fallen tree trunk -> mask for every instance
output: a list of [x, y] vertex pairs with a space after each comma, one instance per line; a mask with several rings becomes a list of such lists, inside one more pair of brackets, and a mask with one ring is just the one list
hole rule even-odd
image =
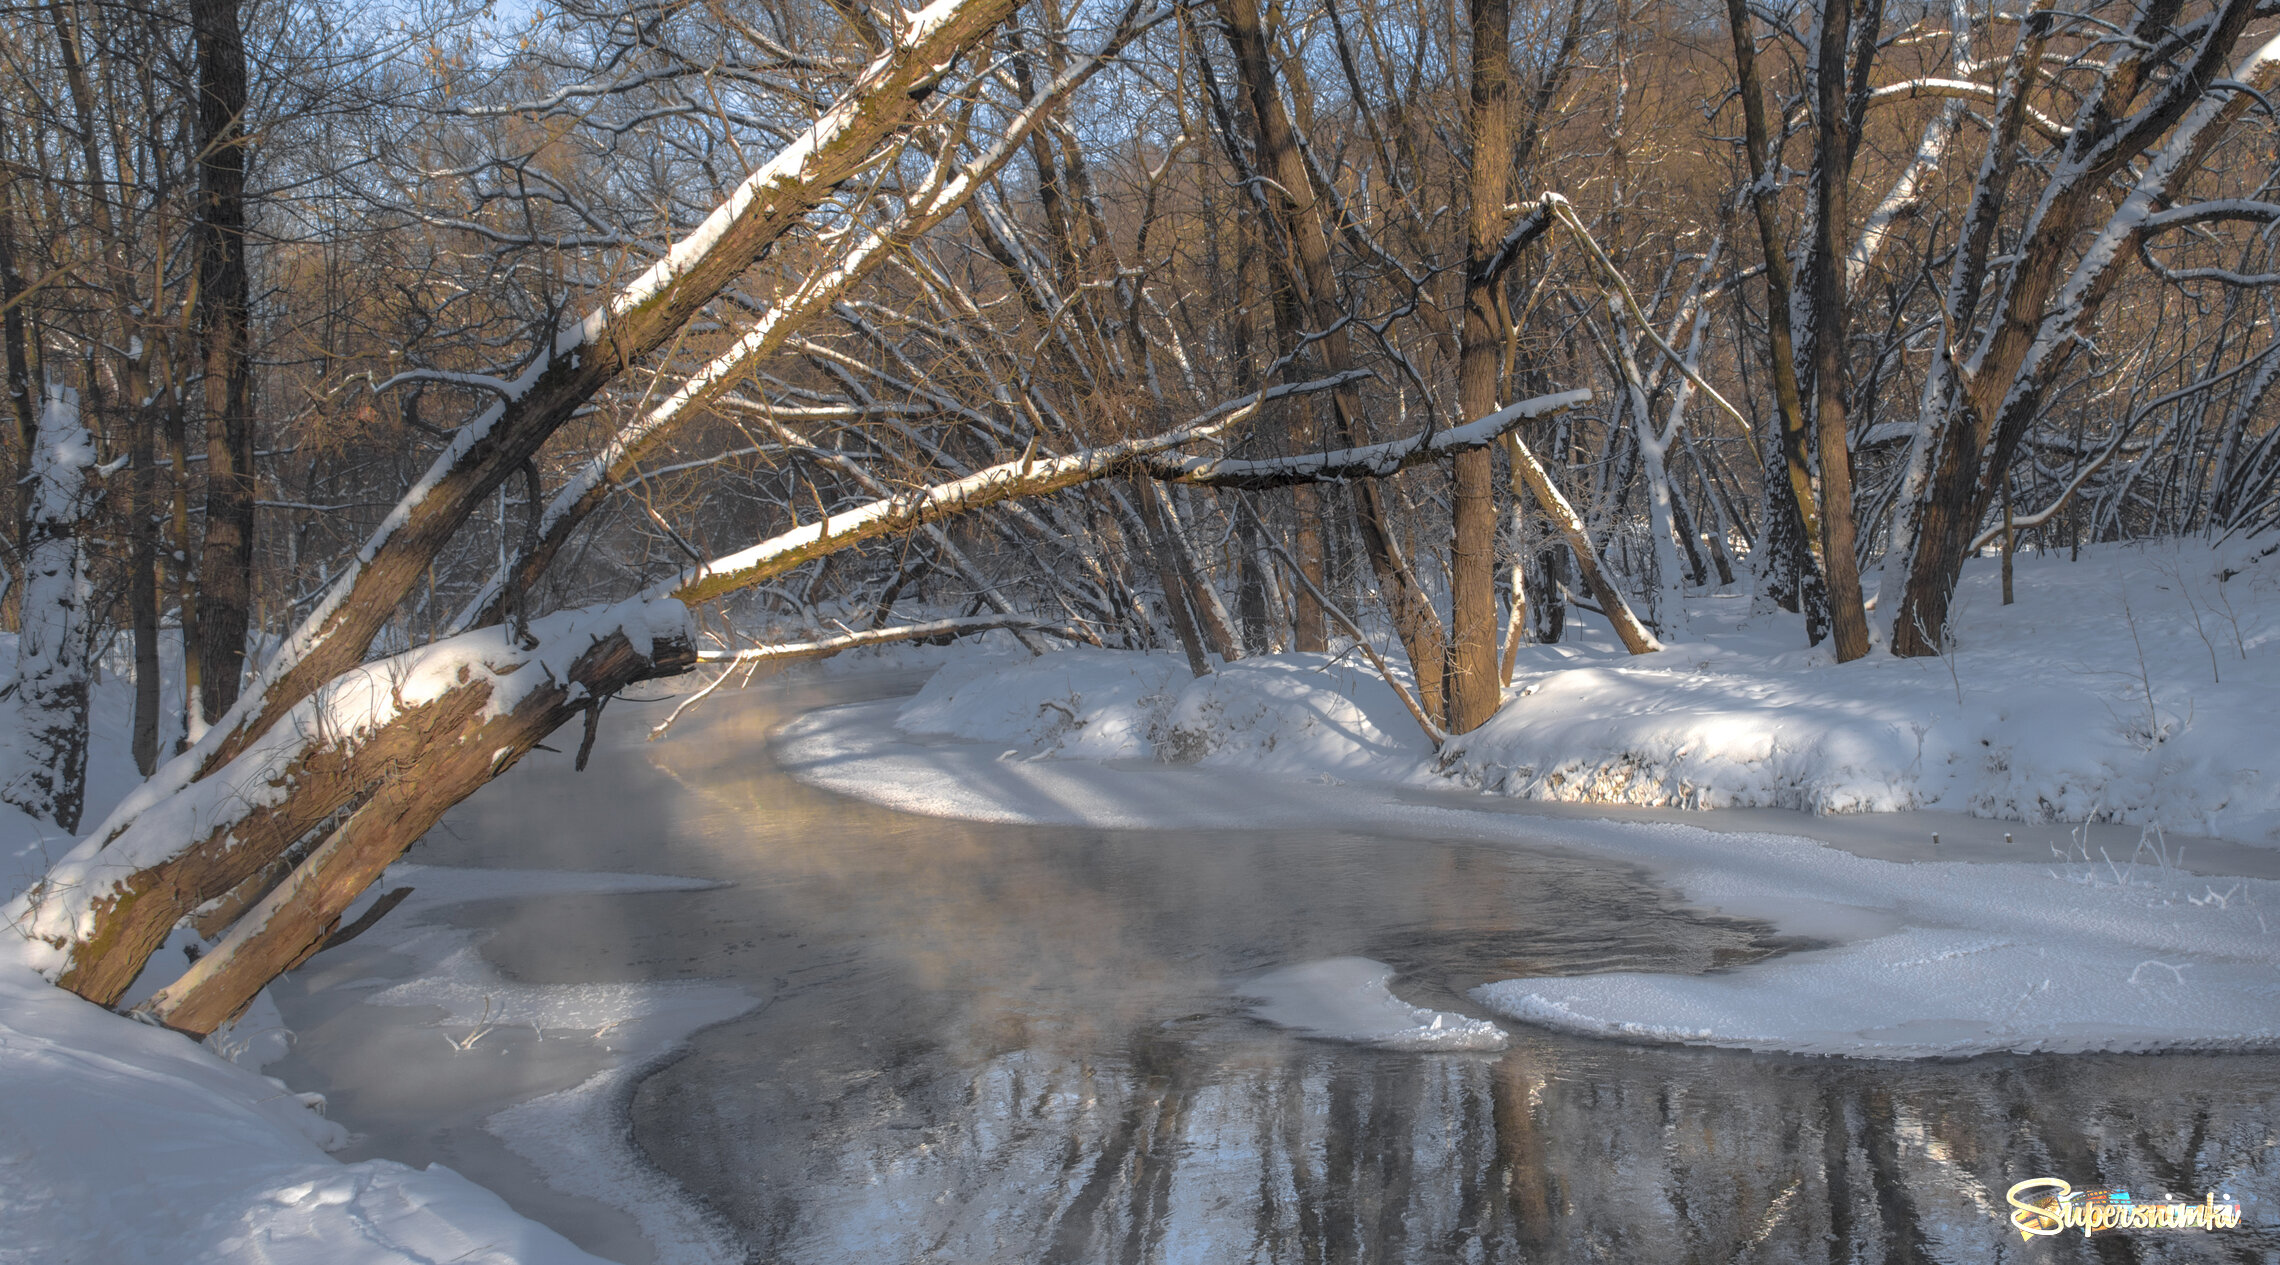
[[686, 609], [677, 604], [638, 602], [593, 611], [574, 611], [532, 622], [528, 650], [502, 630], [484, 630], [367, 665], [336, 679], [214, 775], [138, 807], [129, 826], [102, 848], [86, 841], [7, 907], [6, 918], [48, 951], [38, 966], [56, 983], [100, 1004], [115, 1004], [177, 921], [261, 871], [345, 809], [360, 835], [386, 821], [429, 821], [510, 764], [564, 720], [633, 680], [676, 673], [694, 662], [694, 640]]
[[[48, 952], [38, 967], [55, 982], [101, 1004], [114, 1005], [176, 922], [259, 874], [320, 830], [331, 830], [273, 891], [251, 906], [195, 974], [151, 1002], [149, 1011], [171, 1025], [200, 1032], [236, 1013], [262, 984], [313, 950], [365, 885], [445, 811], [513, 763], [561, 724], [634, 681], [677, 673], [697, 662], [689, 605], [722, 597], [854, 544], [1003, 501], [1126, 473], [1209, 483], [1211, 467], [1152, 457], [1221, 434], [1273, 398], [1320, 385], [1279, 386], [1224, 406], [1191, 425], [1154, 436], [1050, 459], [1024, 457], [942, 485], [886, 498], [796, 529], [663, 584], [633, 602], [534, 620], [519, 638], [503, 627], [480, 629], [337, 677], [216, 773], [178, 792], [147, 786], [122, 809], [130, 823], [106, 844], [89, 839], [4, 912]], [[1352, 472], [1386, 473], [1468, 445], [1487, 444], [1531, 416], [1589, 398], [1573, 392], [1513, 406], [1468, 426], [1360, 450], [1218, 467], [1221, 471], [1284, 485]]]
[[[427, 712], [417, 758], [404, 768], [373, 769], [377, 782], [359, 791], [363, 803], [178, 979], [137, 1008], [163, 1024], [203, 1037], [241, 1012], [262, 987], [321, 948], [351, 904], [449, 809], [507, 769], [562, 724], [637, 681], [679, 673], [695, 662], [684, 611], [659, 618], [659, 612], [637, 608], [604, 635], [594, 626], [541, 640], [575, 643], [583, 630], [593, 637], [558, 677], [553, 669], [562, 656], [531, 651], [525, 659], [483, 659], [480, 673], [461, 663], [454, 682]], [[526, 671], [542, 677], [527, 686], [512, 679]]]

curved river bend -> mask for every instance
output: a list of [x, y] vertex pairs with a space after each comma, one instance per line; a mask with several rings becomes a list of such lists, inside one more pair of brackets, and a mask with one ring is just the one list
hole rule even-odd
[[[1792, 947], [1764, 925], [1689, 910], [1636, 870], [1569, 854], [1380, 833], [1115, 831], [977, 824], [906, 815], [802, 786], [772, 761], [766, 735], [808, 708], [916, 687], [908, 674], [769, 686], [713, 701], [654, 746], [618, 741], [583, 779], [540, 765], [479, 796], [419, 858], [442, 863], [625, 869], [730, 880], [723, 889], [471, 906], [465, 923], [494, 929], [482, 952], [509, 977], [543, 982], [727, 979], [762, 1001], [749, 1015], [706, 1030], [634, 1091], [630, 1124], [643, 1152], [726, 1220], [752, 1260], [789, 1262], [2266, 1260], [2279, 1253], [2280, 1057], [2210, 1055], [1995, 1057], [1943, 1063], [1873, 1063], [1608, 1043], [1516, 1027], [1499, 1053], [1415, 1053], [1298, 1036], [1252, 1016], [1244, 984], [1272, 967], [1350, 955], [1388, 963], [1403, 1001], [1474, 1014], [1464, 990], [1491, 979], [1613, 970], [1714, 971]], [[2242, 1196], [2252, 1226], [2223, 1234], [2146, 1233], [2022, 1241], [2001, 1224], [2010, 1183], [2049, 1173], [2085, 1185]]]

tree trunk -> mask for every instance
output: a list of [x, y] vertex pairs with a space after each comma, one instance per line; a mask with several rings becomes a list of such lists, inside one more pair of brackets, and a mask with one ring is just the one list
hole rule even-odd
[[[1816, 201], [1813, 282], [1815, 415], [1820, 481], [1822, 555], [1836, 659], [1846, 663], [1868, 654], [1869, 640], [1857, 561], [1845, 390], [1847, 337], [1849, 331], [1845, 242], [1854, 150], [1847, 71], [1852, 0], [1823, 0], [1815, 81], [1818, 148], [1814, 187]], [[1863, 36], [1873, 42], [1879, 6], [1871, 2], [1863, 23]]]
[[[1504, 339], [1498, 296], [1503, 270], [1498, 264], [1511, 172], [1509, 0], [1471, 0], [1468, 193], [1467, 238], [1468, 252], [1458, 370], [1460, 411], [1467, 421], [1495, 413]], [[1454, 735], [1469, 732], [1487, 721], [1501, 705], [1504, 675], [1498, 661], [1495, 560], [1497, 520], [1492, 452], [1485, 448], [1455, 457], [1452, 471], [1451, 628], [1447, 730]]]
[[1770, 456], [1765, 489], [1768, 528], [1764, 534], [1767, 555], [1758, 569], [1762, 584], [1776, 603], [1806, 615], [1809, 641], [1818, 644], [1825, 632], [1827, 605], [1815, 552], [1819, 534], [1809, 460], [1809, 437], [1792, 329], [1793, 285], [1788, 257], [1779, 224], [1775, 174], [1770, 169], [1770, 131], [1764, 104], [1764, 88], [1755, 55], [1754, 25], [1745, 0], [1728, 0], [1728, 17], [1745, 125], [1745, 147], [1751, 174], [1751, 202], [1764, 262], [1771, 369], [1780, 428], [1775, 462]]
[[207, 450], [206, 509], [200, 569], [200, 711], [207, 724], [216, 722], [237, 701], [251, 619], [255, 502], [250, 316], [245, 207], [247, 71], [238, 0], [192, 0], [190, 11], [197, 56], [196, 140], [198, 173], [196, 326], [204, 362]]
[[0, 799], [69, 833], [77, 830], [84, 801], [89, 712], [90, 590], [86, 573], [85, 538], [92, 495], [87, 478], [94, 461], [91, 439], [80, 419], [77, 398], [66, 388], [52, 387], [44, 401], [26, 475], [30, 505], [22, 566], [21, 628], [9, 735], [13, 757], [0, 772]]
[[[1265, 174], [1271, 178], [1296, 265], [1294, 280], [1303, 293], [1310, 332], [1318, 335], [1326, 372], [1335, 376], [1352, 367], [1354, 360], [1332, 260], [1326, 214], [1280, 96], [1271, 43], [1256, 0], [1217, 0], [1258, 130]], [[1446, 715], [1443, 675], [1446, 662], [1446, 635], [1436, 610], [1417, 582], [1395, 534], [1383, 490], [1374, 480], [1353, 489], [1362, 541], [1392, 621], [1416, 675], [1418, 701], [1432, 717]], [[1332, 393], [1332, 412], [1340, 444], [1366, 445], [1371, 437], [1356, 384], [1349, 381]]]
[[[16, 258], [14, 197], [17, 184], [12, 180], [0, 187], [0, 303], [6, 306], [0, 314], [0, 347], [4, 347], [5, 386], [13, 428], [10, 446], [20, 469], [26, 469], [37, 437], [39, 404], [24, 307], [25, 289]], [[9, 536], [20, 547], [25, 543], [29, 527], [31, 496], [29, 483], [19, 483], [12, 507], [13, 527]]]
[[235, 923], [228, 934], [179, 978], [138, 1008], [165, 1025], [202, 1037], [240, 1013], [264, 985], [317, 951], [356, 898], [450, 808], [507, 769], [561, 725], [637, 681], [680, 672], [694, 663], [693, 643], [686, 639], [634, 639], [619, 631], [596, 642], [570, 665], [566, 678], [532, 689], [497, 716], [486, 707], [499, 683], [494, 675], [475, 676], [454, 692], [464, 697], [442, 702], [420, 731], [418, 760], [357, 793], [362, 802], [290, 874]]

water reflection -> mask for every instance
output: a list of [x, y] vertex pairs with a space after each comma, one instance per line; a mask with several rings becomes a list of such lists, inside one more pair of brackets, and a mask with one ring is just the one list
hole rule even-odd
[[[653, 755], [678, 783], [670, 869], [737, 877], [731, 890], [652, 898], [666, 915], [626, 930], [636, 974], [734, 976], [769, 1000], [757, 1013], [701, 1035], [688, 1056], [644, 1082], [633, 1107], [638, 1141], [733, 1223], [759, 1261], [1719, 1261], [2257, 1260], [2273, 1258], [2280, 1059], [2262, 1055], [1993, 1058], [1945, 1064], [1879, 1064], [1628, 1046], [1516, 1029], [1511, 1049], [1495, 1055], [1393, 1053], [1294, 1037], [1247, 1017], [1238, 995], [1246, 971], [1348, 953], [1393, 963], [1405, 1001], [1471, 1012], [1462, 990], [1490, 978], [1614, 969], [1701, 971], [1737, 965], [1784, 947], [1763, 925], [1688, 912], [1636, 872], [1587, 859], [1384, 835], [1033, 830], [908, 817], [803, 789], [758, 755], [759, 736], [812, 697], [794, 693], [721, 707]], [[2229, 1192], [2247, 1201], [2251, 1228], [2219, 1235], [2150, 1232], [2022, 1243], [2000, 1224], [2008, 1184], [2041, 1173], [2144, 1192]], [[537, 924], [509, 926], [488, 948], [509, 969], [550, 934]]]

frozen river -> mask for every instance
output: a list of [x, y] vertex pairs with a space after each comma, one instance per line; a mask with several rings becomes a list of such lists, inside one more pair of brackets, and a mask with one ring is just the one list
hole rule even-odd
[[[1914, 1064], [1780, 1056], [1591, 1040], [1510, 1024], [1504, 1049], [1423, 1053], [1304, 1035], [1256, 1016], [1279, 968], [1346, 958], [1383, 962], [1403, 1003], [1484, 1018], [1466, 990], [1490, 980], [1614, 971], [1711, 972], [1798, 947], [1763, 924], [1693, 911], [1637, 868], [1547, 848], [1460, 842], [1386, 829], [1120, 830], [973, 823], [909, 815], [808, 787], [781, 768], [767, 735], [812, 707], [914, 688], [907, 674], [767, 687], [717, 699], [651, 746], [621, 714], [589, 774], [536, 762], [469, 804], [414, 857], [433, 864], [641, 871], [725, 881], [711, 890], [493, 901], [461, 908], [452, 921], [488, 932], [481, 953], [505, 978], [539, 985], [724, 980], [757, 1000], [749, 1013], [705, 1030], [630, 1090], [630, 1130], [649, 1160], [705, 1202], [747, 1258], [762, 1261], [1900, 1261], [2264, 1259], [2280, 1249], [2280, 1059], [2269, 1055], [2007, 1056]], [[308, 1039], [283, 1074], [298, 1089], [325, 1089], [367, 1153], [454, 1163], [601, 1252], [642, 1256], [623, 1226], [545, 1191], [478, 1130], [489, 1107], [575, 1083], [594, 1056], [571, 1041], [498, 1041], [499, 1064], [549, 1068], [491, 1080], [449, 1118], [418, 1118], [355, 1085], [356, 1025], [381, 1022], [325, 1000], [321, 957], [282, 1000]], [[2001, 1223], [2010, 1183], [2046, 1174], [2089, 1186], [2240, 1196], [2260, 1229], [2039, 1240], [2026, 1246]]]

